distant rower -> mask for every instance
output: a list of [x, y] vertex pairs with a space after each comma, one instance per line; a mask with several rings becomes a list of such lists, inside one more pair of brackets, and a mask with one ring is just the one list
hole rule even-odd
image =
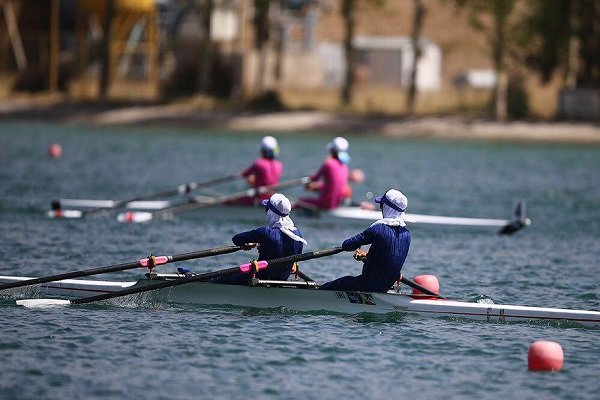
[[344, 137], [336, 137], [333, 141], [328, 144], [329, 155], [317, 172], [310, 177], [311, 182], [305, 186], [307, 190], [320, 192], [319, 197], [305, 197], [298, 200], [296, 206], [302, 208], [316, 208], [324, 210], [337, 208], [348, 195], [348, 187], [349, 172], [347, 164], [351, 161], [348, 153], [349, 143]]
[[[263, 137], [259, 146], [260, 158], [256, 159], [251, 166], [242, 171], [242, 176], [246, 178], [248, 185], [253, 188], [278, 184], [283, 170], [283, 164], [276, 158], [279, 154], [279, 146], [276, 138], [269, 136]], [[263, 200], [269, 199], [273, 192], [259, 194], [255, 196], [248, 196], [234, 202], [235, 204], [246, 205], [258, 205]]]

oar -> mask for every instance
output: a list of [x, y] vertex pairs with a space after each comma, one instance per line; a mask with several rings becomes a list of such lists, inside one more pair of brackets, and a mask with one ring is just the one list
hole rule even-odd
[[139, 267], [152, 269], [156, 266], [179, 261], [201, 258], [230, 253], [240, 250], [240, 246], [228, 246], [168, 256], [152, 256], [131, 262], [118, 264], [102, 267], [98, 267], [84, 270], [65, 273], [15, 282], [7, 283], [0, 286], [0, 290], [15, 288], [45, 283], [67, 279], [71, 279], [75, 278], [125, 270]]
[[[443, 299], [443, 297], [438, 294], [433, 292], [417, 283], [408, 279], [401, 275], [400, 280], [403, 283], [428, 295], [437, 297]], [[355, 250], [353, 257], [356, 261], [360, 261], [365, 262], [368, 256], [368, 253], [365, 253], [358, 250]]]
[[420, 291], [425, 294], [443, 299], [445, 298], [442, 296], [422, 286], [421, 285], [402, 276], [400, 280], [403, 283], [411, 287]]
[[169, 218], [178, 213], [190, 211], [208, 207], [221, 205], [230, 202], [249, 196], [254, 196], [289, 187], [305, 184], [311, 180], [308, 176], [299, 178], [268, 186], [262, 186], [255, 188], [251, 188], [228, 195], [217, 197], [200, 202], [194, 202], [180, 205], [153, 212], [145, 212], [141, 211], [137, 212], [132, 211], [121, 213], [117, 216], [117, 220], [121, 222], [136, 223]]
[[206, 281], [213, 278], [230, 275], [238, 273], [249, 273], [255, 268], [259, 270], [279, 265], [319, 258], [336, 254], [344, 250], [340, 247], [332, 248], [278, 258], [272, 260], [249, 263], [234, 267], [191, 276], [158, 283], [145, 286], [134, 287], [114, 292], [94, 296], [71, 300], [49, 299], [34, 299], [18, 300], [16, 305], [31, 306], [64, 305], [79, 304], [83, 304], [105, 300], [164, 288], [173, 287], [190, 283]]
[[53, 218], [81, 218], [85, 216], [102, 213], [122, 208], [133, 202], [190, 193], [197, 190], [236, 179], [242, 176], [238, 171], [237, 173], [217, 178], [202, 182], [191, 182], [180, 185], [174, 188], [148, 195], [136, 197], [125, 200], [115, 201], [105, 207], [101, 205], [95, 207], [91, 209], [81, 211], [79, 210], [63, 210], [60, 200], [53, 200], [51, 204], [51, 211], [48, 212], [48, 215]]

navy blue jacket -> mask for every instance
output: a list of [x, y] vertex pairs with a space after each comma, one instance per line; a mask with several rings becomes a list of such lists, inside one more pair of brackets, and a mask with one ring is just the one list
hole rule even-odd
[[[248, 243], [258, 243], [258, 260], [270, 260], [302, 253], [303, 249], [303, 243], [294, 240], [289, 237], [276, 228], [262, 227], [237, 234], [232, 239], [233, 243], [239, 246]], [[269, 267], [258, 272], [257, 276], [259, 279], [274, 280], [287, 280], [291, 274], [293, 262], [287, 265]], [[249, 274], [239, 274], [215, 279], [211, 282], [237, 284], [246, 284], [249, 277]], [[294, 233], [302, 238], [301, 232], [296, 229]]]
[[349, 290], [379, 292], [387, 292], [398, 279], [409, 250], [411, 239], [410, 233], [405, 227], [377, 224], [368, 228], [355, 236], [343, 241], [342, 248], [347, 251], [353, 251], [364, 245], [371, 244], [369, 251], [360, 276], [354, 277], [349, 276], [340, 278], [328, 283], [323, 284], [320, 288], [326, 290]]

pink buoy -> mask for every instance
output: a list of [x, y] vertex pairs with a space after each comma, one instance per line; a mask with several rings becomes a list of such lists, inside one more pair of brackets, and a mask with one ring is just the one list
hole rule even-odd
[[[432, 275], [420, 275], [414, 277], [414, 282], [437, 294], [439, 294], [440, 285], [438, 280], [436, 276]], [[412, 291], [413, 294], [424, 294], [417, 289], [413, 288]]]
[[562, 347], [558, 343], [550, 341], [539, 340], [534, 342], [529, 348], [528, 357], [528, 367], [530, 371], [558, 371], [562, 369], [564, 361], [564, 356]]
[[49, 146], [48, 151], [48, 155], [52, 158], [60, 158], [62, 155], [62, 147], [59, 145], [61, 144], [53, 144]]

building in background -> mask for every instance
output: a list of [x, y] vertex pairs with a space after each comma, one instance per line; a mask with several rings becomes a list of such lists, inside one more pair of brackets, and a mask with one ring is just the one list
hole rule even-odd
[[[276, 0], [257, 2], [251, 0], [0, 0], [0, 84], [15, 91], [61, 91], [74, 99], [106, 97], [112, 99], [154, 100], [205, 93], [212, 96], [245, 98], [269, 91], [337, 92], [343, 83], [346, 70], [343, 42], [344, 32], [341, 10], [342, 0]], [[427, 111], [436, 112], [459, 109], [466, 98], [472, 104], [481, 104], [492, 89], [494, 77], [490, 75], [490, 55], [483, 34], [469, 28], [465, 15], [458, 14], [452, 6], [436, 0], [424, 0], [429, 13], [419, 41], [421, 53], [417, 67], [417, 91], [432, 102]], [[415, 53], [411, 43], [411, 2], [356, 2], [360, 6], [354, 43], [356, 64], [353, 73], [358, 87], [397, 93], [405, 92], [409, 83]], [[595, 115], [598, 111], [574, 114], [572, 92], [565, 92], [559, 103], [560, 86], [543, 87], [532, 79], [524, 79], [529, 85], [532, 102], [549, 117], [549, 110], [560, 108], [564, 116]], [[267, 10], [255, 9], [256, 4], [270, 4]]]

